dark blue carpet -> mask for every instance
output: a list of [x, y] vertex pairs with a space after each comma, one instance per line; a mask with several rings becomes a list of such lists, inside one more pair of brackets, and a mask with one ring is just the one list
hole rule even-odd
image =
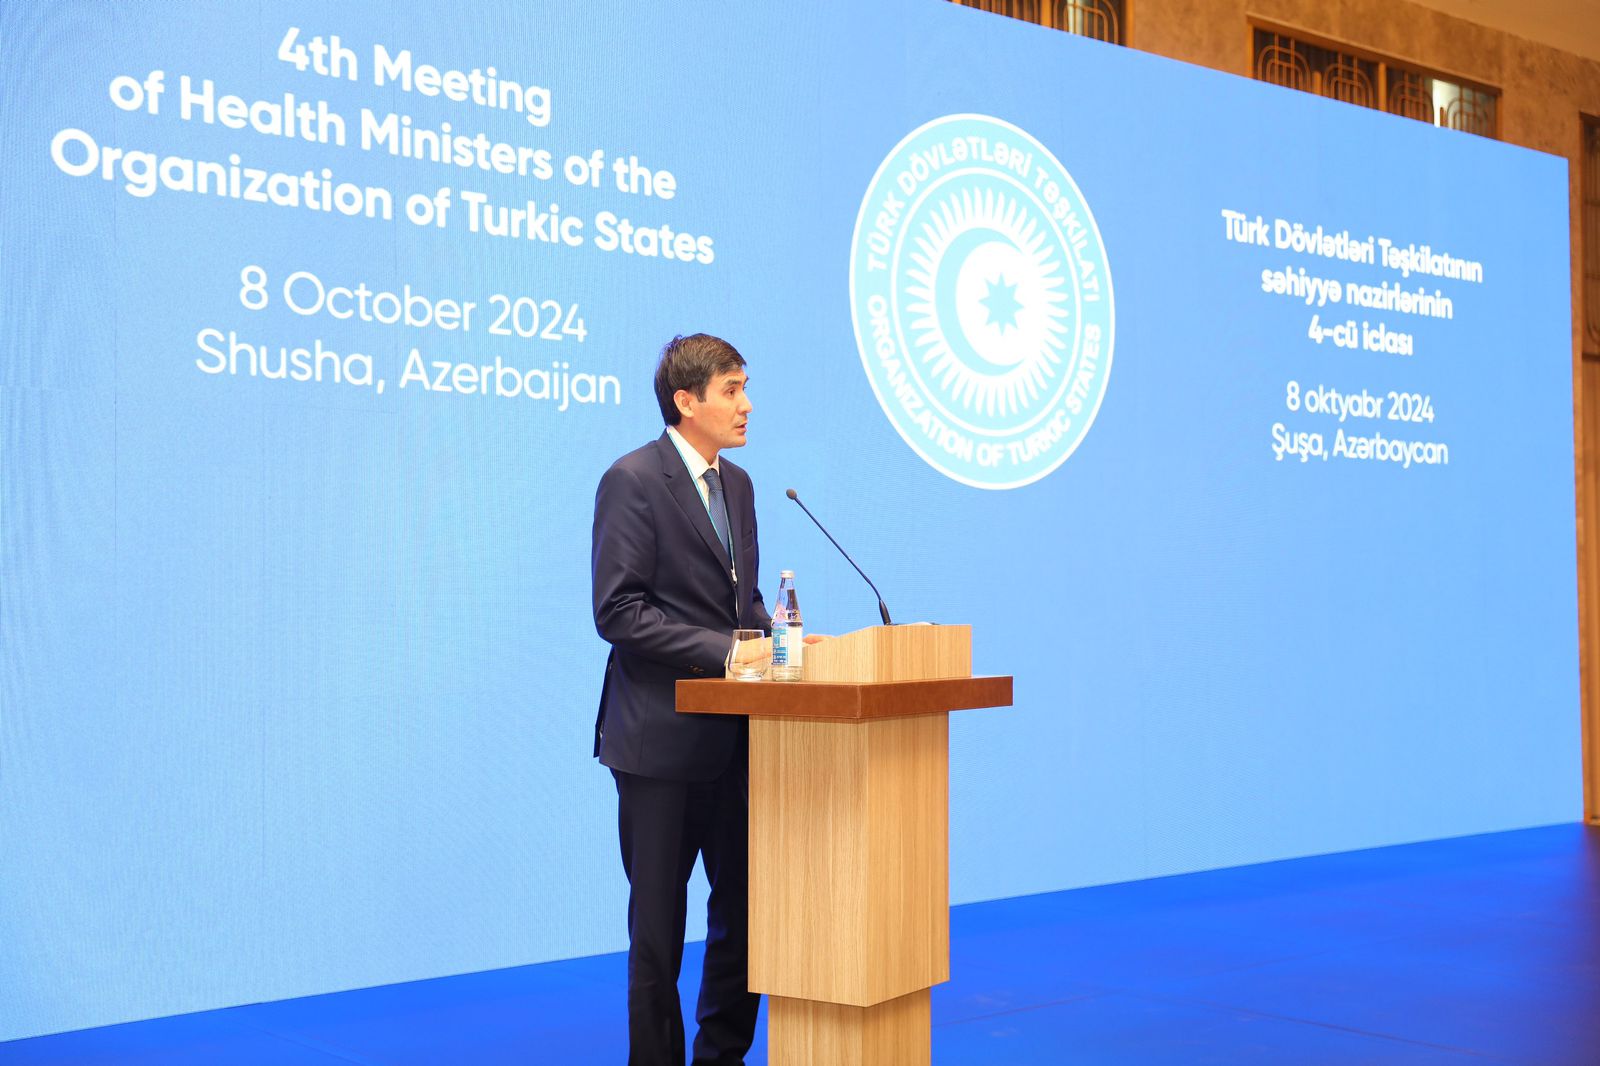
[[[1600, 829], [1566, 825], [1304, 859], [964, 906], [952, 911], [952, 981], [933, 990], [934, 1062], [941, 1064], [1362, 1064], [1495, 1062], [1600, 1066]], [[0, 1044], [2, 1064], [371, 1064], [622, 1063], [625, 1059], [623, 958], [609, 955], [196, 1014]], [[692, 1004], [701, 951], [693, 944], [685, 956], [684, 1002]], [[750, 1063], [765, 1062], [764, 1025]]]

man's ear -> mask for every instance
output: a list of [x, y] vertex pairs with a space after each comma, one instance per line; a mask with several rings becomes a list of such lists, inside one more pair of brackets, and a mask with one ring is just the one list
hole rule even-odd
[[681, 389], [675, 392], [673, 398], [681, 418], [692, 417], [692, 407], [693, 395], [689, 390]]

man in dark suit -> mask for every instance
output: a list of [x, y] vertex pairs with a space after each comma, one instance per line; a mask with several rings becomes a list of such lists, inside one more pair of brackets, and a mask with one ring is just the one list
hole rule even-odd
[[617, 780], [622, 860], [630, 883], [628, 989], [630, 1064], [684, 1063], [685, 1040], [676, 985], [683, 951], [687, 886], [697, 855], [702, 856], [710, 887], [707, 942], [696, 1017], [693, 1063], [740, 1063], [753, 1038], [759, 999], [747, 986], [748, 722], [738, 717], [679, 715], [674, 710], [674, 683], [679, 679], [721, 676], [734, 628], [769, 629], [770, 619], [757, 586], [759, 559], [752, 483], [744, 471], [720, 456], [721, 450], [744, 446], [751, 405], [746, 393], [745, 360], [727, 341], [701, 334], [673, 339], [662, 352], [655, 374], [655, 393], [667, 429], [660, 438], [618, 459], [602, 477], [596, 496], [592, 546], [593, 610], [598, 633], [611, 645], [596, 727], [595, 753]]

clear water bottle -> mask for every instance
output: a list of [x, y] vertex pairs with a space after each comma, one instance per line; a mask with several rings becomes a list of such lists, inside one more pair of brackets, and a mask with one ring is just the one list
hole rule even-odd
[[772, 613], [772, 657], [771, 678], [776, 681], [797, 681], [801, 679], [804, 646], [802, 621], [797, 595], [793, 570], [782, 570], [780, 574], [780, 584], [775, 608]]

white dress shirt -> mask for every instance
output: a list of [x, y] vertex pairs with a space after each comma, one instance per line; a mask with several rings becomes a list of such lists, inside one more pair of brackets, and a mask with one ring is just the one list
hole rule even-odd
[[[675, 426], [667, 426], [666, 432], [680, 454], [710, 518], [710, 506], [709, 489], [704, 479], [704, 472], [709, 469], [715, 469], [721, 480], [720, 455], [712, 463], [707, 463], [704, 458], [678, 431]], [[732, 577], [737, 583], [736, 559], [732, 558], [732, 549], [730, 545], [730, 560], [733, 565]], [[731, 514], [725, 514], [730, 532], [730, 538], [732, 529]], [[726, 486], [724, 481], [724, 506], [726, 510]]]

